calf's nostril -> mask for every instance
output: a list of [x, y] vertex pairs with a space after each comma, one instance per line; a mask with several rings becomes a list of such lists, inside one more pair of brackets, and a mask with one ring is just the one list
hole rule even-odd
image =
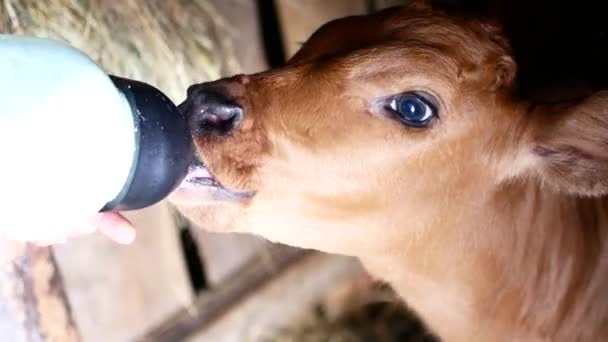
[[228, 86], [220, 81], [201, 84], [189, 87], [186, 101], [179, 107], [187, 118], [188, 118], [191, 130], [194, 135], [226, 135], [236, 128], [239, 124], [243, 116], [243, 110], [237, 101], [232, 97]]
[[207, 116], [212, 117], [217, 121], [230, 121], [238, 119], [239, 116], [242, 115], [242, 111], [240, 107], [234, 104], [230, 103], [212, 103], [207, 106], [202, 106], [203, 116]]
[[195, 112], [190, 118], [191, 129], [195, 134], [204, 135], [226, 135], [236, 128], [241, 120], [242, 116], [242, 109], [238, 106], [234, 104], [222, 103], [206, 103], [206, 104], [196, 107]]

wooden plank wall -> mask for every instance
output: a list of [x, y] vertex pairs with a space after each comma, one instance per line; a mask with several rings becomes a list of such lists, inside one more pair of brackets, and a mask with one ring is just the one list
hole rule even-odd
[[63, 276], [67, 295], [72, 308], [74, 318], [82, 336], [82, 340], [88, 342], [131, 341], [181, 308], [189, 305], [193, 297], [179, 244], [178, 235], [170, 209], [164, 202], [155, 206], [139, 211], [127, 214], [138, 230], [138, 237], [132, 246], [120, 246], [97, 234], [80, 238], [66, 244], [54, 247], [54, 253]]
[[64, 342], [80, 342], [80, 337], [73, 321], [70, 308], [65, 295], [62, 279], [56, 266], [55, 261], [49, 248], [38, 247], [10, 240], [4, 237], [0, 237], [0, 337], [1, 341], [20, 342], [29, 342], [33, 341], [46, 342], [60, 341]]
[[237, 307], [231, 310], [215, 322], [185, 341], [190, 342], [208, 342], [212, 341], [231, 342], [254, 342], [263, 341], [272, 336], [281, 330], [303, 321], [310, 319], [315, 305], [333, 294], [332, 289], [342, 288], [345, 284], [352, 283], [355, 279], [365, 276], [358, 262], [353, 259], [322, 254], [315, 254], [305, 258], [292, 266], [269, 283], [257, 290], [255, 294], [248, 296], [241, 301]]

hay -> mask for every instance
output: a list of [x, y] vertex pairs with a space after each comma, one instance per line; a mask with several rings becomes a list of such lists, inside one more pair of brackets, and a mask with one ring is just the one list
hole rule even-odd
[[235, 73], [239, 69], [232, 47], [233, 34], [208, 0], [72, 0], [0, 0], [0, 32], [31, 35], [64, 41], [82, 50], [90, 56], [109, 73], [144, 81], [161, 88], [173, 101], [181, 101], [185, 95], [185, 89], [191, 84], [218, 78], [223, 75]]

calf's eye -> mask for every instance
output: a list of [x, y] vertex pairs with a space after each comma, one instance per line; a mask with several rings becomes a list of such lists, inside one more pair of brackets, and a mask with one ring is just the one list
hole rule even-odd
[[437, 111], [436, 106], [423, 96], [417, 93], [406, 93], [393, 97], [390, 101], [389, 108], [395, 115], [397, 119], [408, 126], [417, 127], [427, 127], [437, 115]]

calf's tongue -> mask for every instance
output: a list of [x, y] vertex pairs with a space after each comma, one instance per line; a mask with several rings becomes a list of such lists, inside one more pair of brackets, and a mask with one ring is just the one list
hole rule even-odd
[[202, 165], [191, 165], [189, 168], [188, 173], [186, 177], [186, 179], [205, 178], [213, 178], [207, 169]]

